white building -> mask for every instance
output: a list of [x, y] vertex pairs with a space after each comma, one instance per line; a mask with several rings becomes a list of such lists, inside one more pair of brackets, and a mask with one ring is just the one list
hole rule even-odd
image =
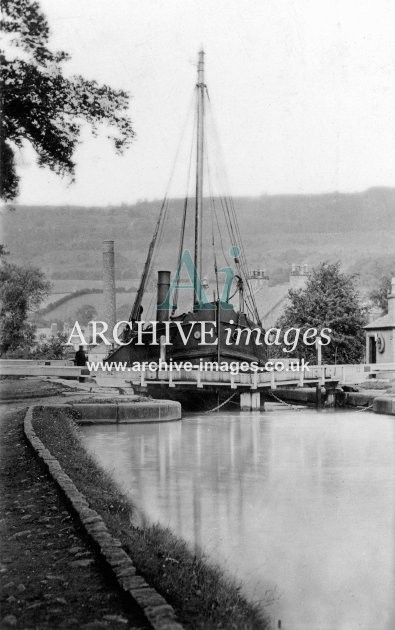
[[392, 277], [391, 290], [388, 296], [388, 313], [371, 322], [365, 326], [366, 336], [366, 363], [395, 363], [395, 277]]

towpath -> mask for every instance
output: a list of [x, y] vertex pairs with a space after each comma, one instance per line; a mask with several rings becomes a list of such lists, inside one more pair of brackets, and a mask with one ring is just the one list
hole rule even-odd
[[[1, 457], [0, 462], [1, 504], [1, 553], [0, 576], [1, 598], [1, 628], [13, 628], [29, 630], [81, 629], [92, 630], [149, 629], [138, 610], [133, 610], [123, 601], [121, 593], [106, 575], [88, 544], [78, 524], [74, 521], [54, 484], [45, 473], [25, 440], [23, 430], [24, 411], [29, 404], [40, 404], [40, 396], [59, 395], [59, 391], [50, 384], [39, 380], [25, 382], [8, 380], [0, 382], [9, 401], [1, 405], [0, 411]], [[30, 399], [21, 397], [35, 395]]]

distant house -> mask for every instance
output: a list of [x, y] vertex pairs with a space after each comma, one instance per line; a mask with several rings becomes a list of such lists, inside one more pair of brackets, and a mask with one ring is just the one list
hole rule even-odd
[[87, 351], [88, 353], [88, 359], [90, 362], [99, 361], [104, 361], [113, 349], [114, 348], [103, 343], [101, 343], [92, 347], [88, 347]]
[[269, 287], [269, 277], [265, 274], [264, 270], [251, 270], [249, 277], [252, 288], [254, 292], [259, 314], [265, 329], [273, 328], [276, 322], [283, 312], [288, 302], [288, 291], [291, 289], [300, 289], [305, 287], [308, 277], [309, 269], [307, 264], [300, 265], [292, 264], [289, 277], [289, 282]]
[[50, 327], [40, 327], [36, 328], [35, 336], [35, 340], [38, 341], [45, 341], [52, 337], [57, 335], [58, 331], [59, 332], [57, 323], [52, 323]]
[[53, 335], [52, 330], [50, 327], [37, 327], [35, 333], [35, 341], [40, 341], [40, 342], [44, 341], [48, 339]]
[[391, 291], [388, 297], [388, 314], [382, 316], [372, 321], [364, 327], [366, 332], [366, 363], [391, 363], [395, 362], [395, 277], [392, 277]]

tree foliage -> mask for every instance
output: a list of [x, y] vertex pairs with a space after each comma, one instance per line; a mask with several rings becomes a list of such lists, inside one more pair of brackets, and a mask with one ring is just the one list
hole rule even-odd
[[[366, 316], [364, 310], [360, 305], [355, 276], [350, 275], [340, 272], [340, 262], [332, 264], [325, 262], [311, 271], [305, 289], [289, 290], [289, 304], [275, 325], [284, 331], [290, 327], [300, 328], [302, 333], [311, 328], [317, 328], [320, 332], [324, 327], [333, 330], [330, 334], [331, 340], [330, 344], [322, 347], [322, 355], [323, 361], [329, 364], [338, 363], [358, 363], [363, 359], [365, 344], [365, 337], [363, 327], [366, 322]], [[312, 362], [316, 362], [317, 352], [315, 346], [304, 345], [301, 334], [295, 356], [303, 357]]]
[[3, 255], [0, 267], [0, 351], [1, 355], [19, 348], [31, 348], [34, 342], [35, 328], [27, 319], [30, 311], [38, 307], [42, 300], [49, 294], [51, 284], [39, 269], [18, 266], [7, 261]]
[[29, 357], [33, 359], [42, 359], [53, 360], [65, 358], [67, 346], [65, 345], [67, 341], [67, 336], [64, 332], [59, 332], [47, 339], [37, 342], [30, 352]]
[[106, 85], [99, 85], [95, 80], [87, 80], [80, 76], [65, 77], [63, 73], [63, 65], [69, 57], [65, 51], [52, 52], [47, 46], [49, 39], [49, 25], [37, 2], [33, 0], [2, 0], [3, 17], [0, 29], [11, 45], [6, 55], [1, 53], [2, 76], [1, 85], [1, 110], [2, 117], [1, 134], [1, 198], [7, 201], [17, 197], [19, 180], [15, 166], [15, 149], [23, 146], [24, 141], [28, 141], [36, 151], [39, 165], [48, 167], [57, 174], [74, 176], [75, 166], [73, 155], [79, 139], [82, 125], [89, 123], [95, 135], [99, 124], [106, 123], [109, 129], [108, 138], [113, 141], [116, 151], [121, 152], [128, 146], [134, 135], [131, 122], [127, 113], [129, 102], [128, 94], [122, 90], [115, 90]]
[[85, 326], [91, 321], [95, 320], [97, 317], [97, 310], [92, 304], [86, 304], [79, 307], [75, 313], [75, 320], [79, 322], [79, 324]]
[[388, 312], [388, 295], [391, 290], [391, 275], [384, 275], [381, 279], [377, 287], [370, 292], [369, 297], [372, 302], [381, 309], [382, 309], [384, 314]]

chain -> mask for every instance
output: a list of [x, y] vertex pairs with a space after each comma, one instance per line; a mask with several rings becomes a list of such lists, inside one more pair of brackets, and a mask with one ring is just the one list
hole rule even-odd
[[363, 412], [369, 410], [373, 408], [373, 403], [372, 405], [355, 410], [355, 412]]
[[212, 409], [205, 412], [204, 413], [204, 414], [208, 414], [219, 409], [232, 399], [236, 394], [236, 392], [235, 392], [233, 393], [232, 393], [230, 397], [229, 397], [222, 403], [218, 405]]
[[[277, 396], [270, 390], [269, 394], [278, 402], [285, 406], [290, 408], [295, 411], [301, 411], [303, 407], [298, 407], [281, 399]], [[233, 393], [230, 397], [228, 397], [225, 401], [211, 409], [203, 413], [208, 414], [219, 409], [232, 400], [232, 399], [237, 393]], [[354, 411], [356, 412], [363, 412], [372, 409], [374, 405], [369, 405], [371, 406], [361, 408]]]
[[286, 402], [282, 400], [278, 397], [271, 391], [269, 392], [268, 392], [274, 399], [286, 406], [291, 408], [296, 411], [301, 411], [302, 409], [302, 408]]

